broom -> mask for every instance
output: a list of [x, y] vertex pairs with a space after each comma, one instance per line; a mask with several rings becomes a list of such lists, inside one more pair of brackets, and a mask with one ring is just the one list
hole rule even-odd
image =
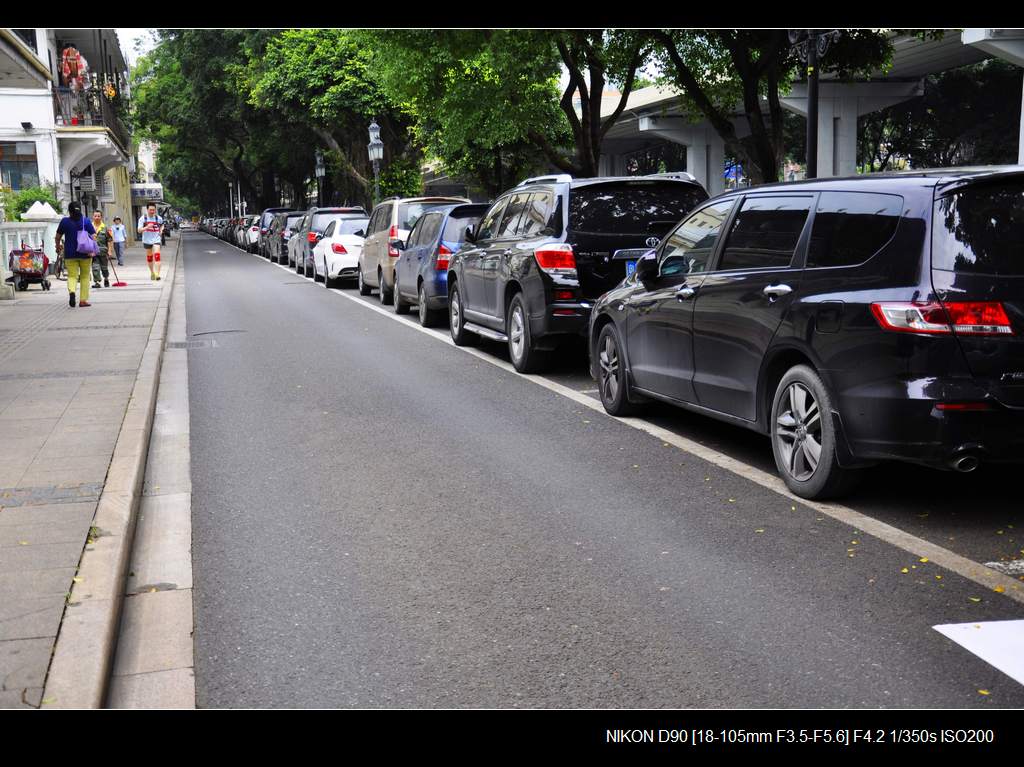
[[119, 278], [113, 265], [113, 261], [108, 261], [108, 266], [113, 272], [116, 281], [112, 283], [112, 287], [126, 287], [127, 283], [119, 280]]

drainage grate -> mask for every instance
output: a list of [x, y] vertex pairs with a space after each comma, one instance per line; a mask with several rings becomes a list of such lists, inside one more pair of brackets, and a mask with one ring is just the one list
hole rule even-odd
[[202, 339], [204, 340], [180, 342], [168, 342], [166, 347], [176, 349], [198, 349], [216, 347], [220, 345], [213, 339]]

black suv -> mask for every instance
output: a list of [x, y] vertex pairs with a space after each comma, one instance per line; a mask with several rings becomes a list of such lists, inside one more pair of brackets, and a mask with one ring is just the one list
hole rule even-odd
[[268, 241], [270, 233], [270, 224], [275, 214], [286, 212], [302, 212], [286, 207], [275, 207], [265, 209], [260, 215], [258, 222], [260, 229], [257, 247], [257, 252], [264, 257], [269, 257], [269, 250]]
[[1024, 461], [1024, 254], [1024, 171], [992, 167], [884, 174], [766, 186], [724, 194], [708, 201], [679, 224], [653, 253], [639, 260], [634, 274], [596, 303], [591, 320], [591, 366], [605, 407], [611, 414], [625, 414], [646, 397], [654, 397], [770, 435], [778, 471], [792, 492], [811, 499], [837, 495], [847, 487], [855, 469], [887, 458], [968, 472], [984, 461]]
[[615, 250], [654, 244], [688, 211], [707, 197], [705, 190], [687, 174], [662, 174], [653, 176], [574, 179], [566, 175], [531, 178], [498, 197], [479, 223], [467, 231], [467, 243], [451, 260], [448, 273], [449, 315], [452, 339], [460, 346], [471, 342], [472, 334], [508, 343], [511, 359], [518, 372], [536, 371], [562, 338], [585, 336], [592, 302], [626, 277], [626, 262], [613, 260]]

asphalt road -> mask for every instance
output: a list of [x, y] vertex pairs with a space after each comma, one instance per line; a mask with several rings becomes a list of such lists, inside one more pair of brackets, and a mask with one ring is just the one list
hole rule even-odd
[[[189, 340], [210, 343], [189, 350], [197, 704], [201, 706], [626, 707], [1024, 707], [1024, 686], [939, 634], [933, 625], [1023, 618], [1022, 605], [694, 456], [315, 284], [199, 232], [183, 234]], [[880, 469], [851, 506], [981, 559], [1010, 551], [1008, 540], [1021, 530], [1009, 473], [961, 477], [899, 467]], [[754, 465], [772, 466], [763, 438], [660, 407], [647, 417]], [[570, 354], [549, 377], [584, 392], [595, 386]]]

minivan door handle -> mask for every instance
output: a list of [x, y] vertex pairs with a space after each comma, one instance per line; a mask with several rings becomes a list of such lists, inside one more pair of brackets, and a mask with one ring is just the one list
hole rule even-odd
[[676, 298], [681, 301], [691, 298], [695, 295], [697, 289], [687, 286], [681, 286], [675, 293]]
[[786, 295], [792, 292], [792, 288], [790, 286], [783, 284], [779, 284], [777, 285], [770, 285], [764, 288], [763, 294], [769, 298], [769, 301], [773, 302], [778, 298]]

